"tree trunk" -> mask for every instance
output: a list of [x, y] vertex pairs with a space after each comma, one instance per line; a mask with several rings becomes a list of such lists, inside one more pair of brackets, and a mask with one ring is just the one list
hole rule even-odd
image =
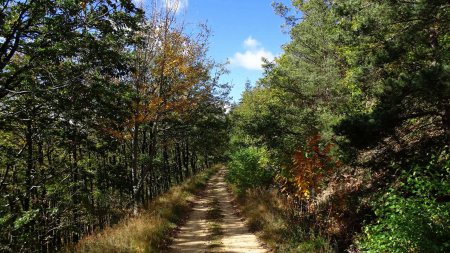
[[188, 140], [186, 140], [184, 147], [183, 163], [186, 171], [186, 176], [188, 177], [192, 176], [191, 175], [189, 168], [189, 151]]
[[197, 167], [196, 169], [197, 158], [195, 150], [193, 152], [192, 150], [191, 159], [190, 163], [191, 161], [192, 174], [195, 175], [197, 174]]
[[182, 182], [184, 180], [183, 169], [182, 163], [180, 143], [177, 142], [175, 148], [175, 157], [177, 169], [178, 177], [178, 183]]
[[138, 194], [138, 177], [137, 173], [138, 169], [138, 161], [137, 163], [139, 147], [138, 141], [139, 135], [139, 123], [135, 122], [133, 131], [132, 152], [131, 168], [132, 186], [133, 209], [133, 213], [135, 216], [138, 212], [138, 203], [139, 197], [137, 196]]
[[30, 207], [30, 202], [32, 187], [32, 182], [33, 160], [33, 134], [32, 123], [31, 119], [26, 121], [27, 127], [26, 137], [27, 147], [27, 164], [25, 183], [26, 190], [25, 194], [25, 198], [23, 202], [23, 210], [28, 211]]
[[73, 185], [72, 190], [72, 202], [75, 208], [73, 218], [73, 225], [76, 229], [71, 233], [71, 241], [69, 242], [74, 242], [78, 241], [79, 237], [79, 227], [78, 216], [79, 218], [78, 210], [76, 209], [79, 205], [80, 202], [78, 190], [79, 190], [78, 184], [79, 178], [78, 163], [77, 140], [78, 142], [77, 134], [78, 134], [76, 129], [73, 130], [72, 147], [72, 156], [73, 160], [72, 167], [72, 181]]
[[163, 150], [163, 172], [165, 180], [165, 190], [168, 190], [171, 184], [171, 174], [169, 160], [169, 156], [168, 152], [167, 141], [166, 137], [164, 137]]
[[442, 118], [442, 121], [444, 129], [446, 136], [446, 142], [448, 147], [450, 147], [450, 104], [446, 104], [444, 107], [444, 114]]
[[208, 152], [205, 152], [204, 156], [205, 162], [205, 167], [208, 168], [210, 164], [209, 163]]

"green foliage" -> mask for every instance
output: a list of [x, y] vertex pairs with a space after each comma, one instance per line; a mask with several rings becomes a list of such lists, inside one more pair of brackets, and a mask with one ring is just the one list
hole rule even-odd
[[[353, 1], [339, 1], [334, 4], [335, 11], [339, 18], [339, 30], [341, 43], [338, 47], [340, 53], [348, 65], [345, 71], [344, 84], [356, 91], [359, 95], [360, 112], [349, 114], [337, 129], [339, 134], [346, 136], [354, 147], [363, 148], [375, 145], [387, 137], [395, 134], [395, 129], [411, 123], [410, 120], [415, 120], [415, 126], [430, 128], [434, 127], [443, 131], [446, 138], [440, 140], [450, 142], [449, 73], [449, 54], [450, 44], [448, 38], [448, 31], [450, 18], [447, 1], [437, 1], [419, 0], [412, 3], [401, 1], [351, 0]], [[434, 122], [430, 127], [429, 121]]]
[[228, 171], [226, 177], [227, 180], [233, 184], [235, 184], [239, 193], [243, 193], [246, 189], [250, 188], [267, 186], [271, 182], [272, 176], [272, 172], [270, 168], [268, 154], [264, 148], [250, 147], [237, 150], [230, 155], [230, 161], [228, 165]]
[[301, 11], [304, 19], [297, 19], [289, 14], [289, 8], [280, 4], [275, 4], [276, 11], [285, 18], [290, 30], [292, 40], [283, 47], [284, 53], [272, 63], [266, 64], [264, 77], [258, 81], [254, 88], [245, 91], [239, 104], [232, 112], [233, 132], [237, 140], [246, 145], [264, 146], [270, 150], [272, 160], [279, 165], [289, 163], [291, 159], [292, 152], [304, 144], [309, 137], [319, 133], [327, 143], [335, 138], [332, 127], [340, 122], [345, 115], [357, 110], [349, 88], [343, 84], [345, 65], [339, 51], [340, 38], [336, 26], [337, 17], [329, 2], [320, 0], [296, 1], [293, 8], [297, 13]]
[[448, 199], [450, 195], [450, 154], [444, 151], [438, 156], [433, 158], [427, 166], [416, 166], [411, 170], [403, 173], [400, 179], [399, 187], [391, 188], [378, 199], [373, 204], [377, 218], [375, 222], [365, 227], [364, 234], [357, 244], [363, 252], [450, 252], [450, 203]]
[[254, 87], [256, 88], [243, 92], [240, 104], [232, 112], [232, 116], [234, 131], [232, 142], [232, 145], [260, 145], [263, 143], [272, 148], [276, 148], [282, 145], [281, 140], [275, 138], [281, 134], [280, 130], [286, 122], [279, 118], [284, 114], [284, 109], [280, 107], [281, 103], [280, 97], [276, 95], [277, 91], [273, 89], [261, 87]]
[[296, 249], [295, 252], [309, 253], [326, 252], [333, 252], [333, 251], [328, 241], [321, 237], [314, 237], [300, 243]]
[[28, 224], [34, 220], [35, 220], [39, 212], [39, 210], [30, 210], [25, 212], [24, 212], [22, 216], [21, 217], [16, 219], [14, 223], [14, 229], [19, 229]]
[[[372, 211], [365, 201], [391, 188], [372, 208], [376, 210], [380, 222], [367, 227], [368, 237], [360, 243], [375, 252], [396, 250], [400, 252], [417, 251], [429, 252], [448, 251], [448, 245], [443, 243], [448, 237], [448, 209], [448, 188], [441, 183], [448, 181], [448, 171], [439, 169], [437, 165], [417, 166], [412, 172], [397, 173], [416, 164], [424, 164], [426, 153], [450, 144], [450, 50], [448, 1], [440, 0], [395, 1], [357, 0], [311, 0], [307, 1], [293, 0], [291, 6], [275, 3], [275, 11], [284, 18], [291, 40], [283, 46], [283, 54], [270, 63], [266, 63], [264, 76], [251, 88], [246, 89], [239, 104], [231, 111], [232, 131], [232, 148], [243, 148], [231, 155], [230, 169], [234, 170], [233, 178], [238, 178], [237, 171], [242, 174], [242, 186], [249, 187], [247, 167], [256, 167], [256, 162], [238, 155], [249, 147], [267, 149], [273, 166], [278, 173], [292, 165], [291, 156], [311, 136], [319, 134], [325, 143], [337, 143], [334, 153], [344, 165], [342, 170], [350, 174], [324, 173], [324, 182], [329, 182], [330, 199], [352, 199], [349, 203], [343, 202], [328, 207], [326, 200], [317, 200], [325, 207], [319, 210], [312, 204], [296, 203], [301, 211], [311, 210], [311, 220], [305, 227], [320, 227], [320, 232], [336, 238], [337, 248], [343, 251], [352, 243], [351, 232], [341, 231], [347, 228], [359, 231], [363, 218], [355, 215], [370, 216]], [[347, 210], [352, 207], [360, 211], [354, 212]], [[381, 244], [384, 248], [370, 248]], [[253, 227], [259, 227], [257, 220]]]
[[139, 207], [165, 192], [173, 185], [181, 182], [223, 158], [227, 140], [228, 119], [224, 108], [228, 98], [228, 85], [219, 84], [219, 77], [224, 71], [223, 66], [216, 65], [207, 55], [208, 27], [194, 35], [183, 30], [174, 12], [155, 3], [146, 15], [130, 0], [100, 0], [84, 1], [62, 0], [0, 1], [0, 235], [0, 252], [56, 252], [66, 244], [76, 243], [83, 236], [113, 224], [130, 212], [138, 213]]

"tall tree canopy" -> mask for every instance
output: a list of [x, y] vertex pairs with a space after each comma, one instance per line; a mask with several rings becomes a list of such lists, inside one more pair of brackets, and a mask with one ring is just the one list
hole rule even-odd
[[142, 205], [220, 158], [227, 139], [225, 134], [217, 136], [227, 130], [227, 119], [224, 109], [228, 99], [228, 85], [218, 83], [218, 76], [225, 70], [207, 57], [209, 31], [205, 26], [190, 34], [186, 33], [173, 11], [154, 4], [147, 16], [130, 1], [2, 1], [0, 40], [1, 53], [0, 100], [0, 244], [1, 252], [41, 252], [59, 250], [67, 244], [76, 242], [81, 236], [114, 223], [130, 212], [137, 213]]

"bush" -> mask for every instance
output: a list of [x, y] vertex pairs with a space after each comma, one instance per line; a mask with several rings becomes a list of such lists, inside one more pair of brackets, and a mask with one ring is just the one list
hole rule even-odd
[[450, 162], [448, 152], [443, 152], [438, 156], [433, 158], [427, 166], [416, 166], [410, 171], [404, 173], [398, 186], [390, 189], [381, 197], [373, 203], [377, 218], [375, 222], [365, 227], [364, 232], [358, 243], [359, 248], [364, 252], [450, 252], [450, 203], [447, 199], [450, 195]]
[[262, 148], [252, 147], [238, 149], [230, 155], [230, 160], [226, 177], [228, 181], [236, 186], [238, 192], [242, 193], [247, 189], [256, 187], [267, 186], [271, 183], [273, 174], [270, 168], [268, 155], [266, 150]]

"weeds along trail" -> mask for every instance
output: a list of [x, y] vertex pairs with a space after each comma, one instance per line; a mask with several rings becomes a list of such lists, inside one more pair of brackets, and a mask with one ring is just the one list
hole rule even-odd
[[254, 253], [259, 253], [268, 252], [260, 244], [255, 235], [249, 232], [244, 223], [235, 214], [233, 207], [231, 203], [232, 199], [226, 188], [226, 184], [224, 180], [224, 170], [222, 170], [211, 178], [204, 196], [196, 200], [193, 210], [187, 222], [180, 230], [173, 242], [171, 248], [173, 253], [213, 252], [222, 252], [237, 253], [241, 252]]

